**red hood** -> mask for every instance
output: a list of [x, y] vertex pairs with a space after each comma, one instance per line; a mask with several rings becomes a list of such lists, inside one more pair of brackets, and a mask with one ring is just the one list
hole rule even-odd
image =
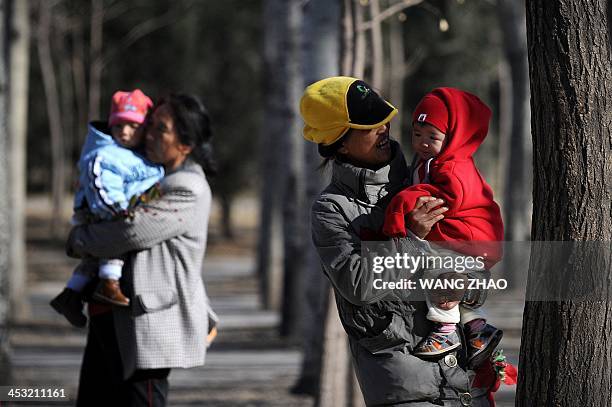
[[438, 163], [471, 157], [486, 137], [491, 116], [491, 110], [476, 96], [467, 92], [452, 88], [436, 88], [430, 93], [441, 99], [447, 108], [448, 112], [448, 129], [446, 135], [449, 138], [445, 147], [435, 160]]

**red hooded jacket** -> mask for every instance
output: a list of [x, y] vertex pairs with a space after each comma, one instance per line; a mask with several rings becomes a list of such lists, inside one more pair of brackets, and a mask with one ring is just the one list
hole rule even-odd
[[[481, 256], [486, 253], [485, 265], [490, 268], [501, 259], [502, 251], [501, 244], [497, 243], [503, 240], [503, 223], [499, 207], [494, 200], [492, 189], [485, 181], [476, 167], [472, 156], [487, 135], [491, 111], [478, 97], [463, 91], [451, 88], [437, 88], [429, 94], [438, 97], [444, 104], [448, 113], [447, 143], [441, 153], [430, 163], [429, 184], [416, 184], [398, 193], [391, 201], [387, 208], [383, 232], [386, 236], [397, 237], [406, 236], [405, 216], [415, 208], [417, 199], [422, 196], [433, 196], [443, 199], [449, 210], [443, 214], [445, 218], [435, 224], [425, 239], [429, 241], [446, 242], [456, 242], [450, 244], [451, 248], [462, 253], [475, 256]], [[415, 118], [421, 113], [415, 110]]]

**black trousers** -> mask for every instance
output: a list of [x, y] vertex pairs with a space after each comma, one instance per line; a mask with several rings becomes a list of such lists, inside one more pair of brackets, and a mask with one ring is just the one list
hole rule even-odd
[[123, 380], [122, 364], [116, 337], [112, 312], [103, 314], [94, 316], [90, 318], [88, 337], [80, 373], [79, 386], [76, 406], [81, 406], [154, 407], [166, 407], [168, 392], [168, 376], [171, 369], [157, 369], [137, 370], [131, 378]]

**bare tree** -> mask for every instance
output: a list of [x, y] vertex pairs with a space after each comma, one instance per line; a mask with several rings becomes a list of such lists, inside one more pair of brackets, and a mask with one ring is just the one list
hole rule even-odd
[[[306, 306], [303, 313], [304, 353], [301, 376], [293, 391], [297, 393], [309, 393], [317, 396], [317, 405], [326, 406], [348, 404], [353, 397], [349, 395], [351, 371], [349, 363], [347, 338], [337, 316], [335, 301], [328, 301], [332, 295], [329, 283], [322, 272], [318, 255], [309, 239], [306, 252], [306, 268], [303, 293]], [[304, 5], [303, 51], [304, 85], [308, 85], [326, 77], [338, 75], [340, 71], [340, 58], [342, 7], [340, 1], [312, 0]], [[306, 142], [305, 149], [306, 175], [306, 210], [303, 215], [308, 220], [311, 204], [324, 188], [324, 180], [317, 169], [320, 159], [315, 144]], [[344, 42], [345, 52], [355, 49]], [[343, 60], [354, 60], [350, 55]], [[350, 9], [345, 4], [345, 13]]]
[[341, 75], [351, 75], [353, 71], [353, 67], [355, 56], [355, 8], [358, 7], [353, 0], [343, 0], [342, 7], [342, 42], [341, 55], [342, 59], [341, 64]]
[[88, 118], [88, 98], [87, 94], [88, 90], [85, 71], [85, 45], [83, 37], [83, 29], [82, 24], [79, 19], [74, 19], [69, 25], [70, 29], [69, 34], [72, 44], [70, 64], [71, 68], [74, 92], [74, 99], [76, 107], [76, 130], [79, 144], [81, 144], [86, 133]]
[[[412, 57], [406, 61], [402, 25], [406, 18], [403, 10], [418, 5], [424, 0], [403, 0], [390, 4], [382, 11], [379, 0], [369, 0], [369, 20], [365, 22], [358, 12], [354, 12], [354, 22], [356, 43], [354, 71], [352, 75], [363, 79], [365, 64], [365, 45], [364, 34], [370, 31], [371, 73], [371, 85], [379, 91], [384, 91], [399, 108], [403, 103], [403, 82], [406, 76], [413, 72], [423, 59], [423, 53], [421, 49], [417, 50]], [[385, 56], [385, 43], [383, 35], [383, 22], [388, 22], [389, 56]], [[353, 5], [355, 10], [361, 12], [362, 7], [359, 1]], [[397, 119], [396, 125], [400, 130], [402, 125], [401, 119]]]
[[[504, 190], [503, 201], [506, 241], [520, 241], [529, 240], [530, 226], [532, 172], [529, 169], [532, 156], [532, 148], [529, 136], [530, 121], [529, 102], [529, 85], [525, 9], [523, 3], [512, 0], [498, 0], [498, 16], [502, 34], [504, 55], [509, 74], [502, 77], [501, 81], [510, 83], [502, 85], [502, 101], [506, 100], [507, 108], [501, 109], [500, 127], [501, 133], [500, 152], [505, 158], [499, 161], [504, 162]], [[504, 269], [508, 280], [516, 284], [517, 271], [527, 266], [525, 259], [518, 253], [513, 252], [515, 246], [511, 245], [504, 258]]]
[[53, 216], [51, 226], [51, 232], [54, 237], [59, 237], [59, 230], [63, 208], [63, 201], [66, 189], [65, 163], [64, 132], [62, 125], [60, 106], [60, 98], [57, 87], [55, 69], [52, 56], [50, 43], [51, 33], [51, 11], [53, 4], [47, 1], [39, 0], [38, 5], [38, 13], [37, 42], [38, 56], [42, 74], [51, 139], [52, 165], [52, 210]]
[[[404, 83], [406, 79], [416, 71], [424, 59], [426, 54], [422, 47], [417, 48], [407, 59], [404, 53], [406, 53], [403, 29], [403, 23], [407, 17], [403, 13], [399, 13], [398, 18], [391, 19], [389, 26], [390, 57], [388, 67], [388, 95], [391, 101], [400, 112], [404, 112]], [[399, 114], [394, 118], [392, 134], [396, 134], [396, 139], [401, 142], [401, 135], [405, 133], [402, 131], [404, 124], [404, 114]]]
[[7, 152], [8, 145], [7, 128], [7, 108], [9, 95], [7, 91], [7, 62], [5, 57], [7, 53], [6, 25], [9, 20], [6, 13], [7, 7], [7, 0], [0, 0], [0, 383], [7, 385], [10, 381], [9, 344], [8, 338], [9, 330], [8, 322], [10, 313], [9, 290], [9, 257], [11, 233], [10, 214], [10, 201], [8, 180], [10, 171], [8, 167]]
[[296, 107], [290, 102], [296, 99], [297, 68], [292, 60], [295, 55], [295, 31], [299, 26], [299, 1], [266, 0], [264, 8], [264, 18], [266, 30], [264, 36], [264, 57], [266, 106], [265, 119], [266, 126], [262, 136], [262, 160], [263, 180], [261, 198], [260, 234], [258, 245], [258, 270], [261, 280], [264, 306], [268, 308], [279, 309], [281, 300], [284, 261], [283, 222], [283, 199], [288, 198], [283, 194], [286, 192], [287, 172], [290, 163], [288, 153], [291, 149], [291, 132], [296, 130]]
[[100, 100], [102, 72], [104, 66], [103, 55], [103, 34], [104, 12], [104, 5], [103, 0], [91, 0], [90, 29], [90, 55], [89, 78], [89, 119], [95, 119], [99, 117], [100, 113]]
[[125, 51], [133, 44], [150, 34], [165, 27], [170, 26], [186, 16], [196, 3], [192, 1], [182, 1], [172, 2], [168, 7], [167, 11], [159, 15], [144, 20], [135, 25], [113, 48], [103, 50], [104, 34], [104, 23], [130, 10], [129, 3], [116, 3], [105, 9], [104, 0], [91, 0], [89, 56], [89, 119], [97, 119], [100, 114], [100, 101], [102, 76], [106, 67], [115, 57]]
[[10, 163], [9, 175], [11, 204], [10, 277], [9, 288], [12, 317], [17, 319], [26, 315], [28, 311], [27, 306], [28, 302], [24, 300], [26, 279], [25, 220], [26, 180], [26, 149], [27, 127], [27, 101], [29, 78], [29, 63], [30, 27], [29, 0], [7, 2], [11, 5], [7, 10], [7, 22], [10, 26], [11, 37], [9, 47], [9, 65], [8, 70], [9, 98], [12, 102], [8, 105], [9, 165]]
[[77, 125], [78, 115], [70, 114], [74, 110], [75, 98], [74, 78], [76, 73], [72, 73], [72, 50], [66, 43], [70, 36], [71, 26], [74, 20], [69, 16], [68, 3], [64, 1], [58, 3], [53, 10], [50, 36], [52, 36], [51, 47], [53, 62], [57, 68], [56, 72], [57, 76], [58, 91], [60, 106], [59, 110], [63, 113], [61, 117], [62, 136], [67, 160], [64, 162], [65, 174], [69, 182], [75, 179], [76, 166], [70, 162], [71, 153], [80, 140], [76, 134], [78, 126]]
[[[609, 243], [612, 239], [612, 140], [610, 130], [612, 119], [612, 67], [611, 11], [607, 0], [529, 0], [527, 4], [527, 24], [531, 93], [532, 131], [534, 142], [534, 208], [532, 232], [533, 240], [574, 242], [566, 254], [568, 260], [551, 267], [552, 257], [536, 253], [531, 256], [528, 284], [528, 295], [536, 295], [531, 290], [536, 287], [550, 287], [563, 290], [567, 296], [554, 301], [528, 301], [525, 306], [520, 356], [517, 406], [612, 406], [612, 342], [608, 339], [612, 328], [612, 303], [610, 297], [611, 260]], [[571, 249], [584, 242], [604, 242], [607, 246], [597, 255]], [[583, 288], [594, 289], [585, 299], [574, 300], [573, 295]]]
[[[381, 21], [379, 18], [372, 18], [371, 25], [371, 46], [372, 54], [371, 65], [372, 69], [371, 78], [371, 85], [379, 91], [383, 88], [384, 56], [384, 48]], [[380, 16], [380, 5], [379, 0], [369, 0], [370, 8], [370, 16]]]
[[284, 164], [283, 207], [283, 236], [284, 248], [282, 317], [280, 331], [281, 335], [296, 338], [301, 338], [301, 322], [303, 298], [301, 294], [305, 267], [305, 246], [307, 242], [307, 230], [308, 218], [304, 216], [306, 206], [304, 201], [306, 178], [304, 164], [304, 141], [302, 135], [302, 123], [299, 117], [298, 106], [303, 87], [302, 74], [300, 67], [302, 9], [300, 1], [289, 2], [289, 22], [285, 40], [288, 51], [288, 60], [286, 61], [287, 79], [283, 84], [286, 88], [284, 99], [292, 113], [291, 121], [279, 136], [287, 140], [283, 143], [286, 147], [281, 154], [285, 154], [287, 160]]
[[352, 0], [354, 5], [354, 21], [353, 26], [355, 30], [354, 39], [355, 42], [354, 49], [353, 76], [363, 79], [365, 74], [366, 56], [366, 45], [365, 30], [361, 29], [361, 25], [364, 20], [364, 13], [363, 6], [361, 5], [359, 0]]

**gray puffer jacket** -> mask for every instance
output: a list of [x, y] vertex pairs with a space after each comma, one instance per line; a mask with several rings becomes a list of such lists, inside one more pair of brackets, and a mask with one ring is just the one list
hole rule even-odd
[[[384, 217], [384, 210], [390, 198], [397, 192], [408, 185], [410, 173], [398, 145], [393, 143], [394, 157], [390, 164], [376, 171], [358, 167], [336, 160], [333, 164], [332, 181], [313, 204], [311, 215], [313, 240], [321, 260], [324, 272], [330, 280], [334, 289], [339, 316], [348, 335], [354, 366], [367, 405], [403, 405], [488, 406], [484, 389], [470, 389], [473, 372], [463, 368], [465, 356], [460, 353], [449, 355], [438, 361], [425, 361], [412, 355], [411, 351], [432, 328], [431, 323], [426, 320], [427, 307], [423, 301], [410, 301], [410, 291], [400, 292], [369, 289], [375, 276], [365, 267], [361, 251], [361, 238], [365, 230], [380, 230]], [[427, 242], [412, 235], [406, 238], [395, 239], [393, 243], [399, 252], [416, 255], [429, 253], [433, 250]]]

